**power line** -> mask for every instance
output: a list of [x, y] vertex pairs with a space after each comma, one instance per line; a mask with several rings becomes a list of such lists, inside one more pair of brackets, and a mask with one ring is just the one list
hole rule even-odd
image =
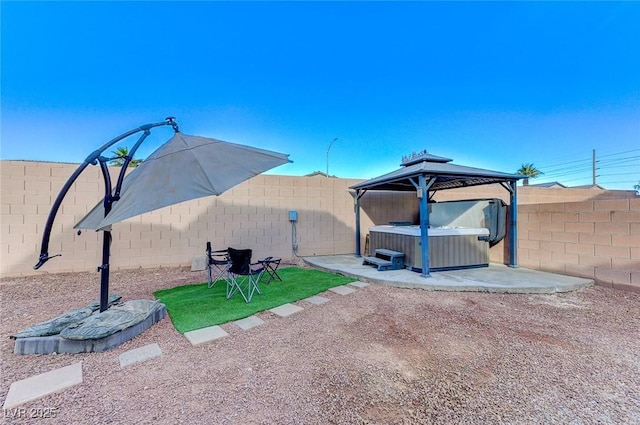
[[635, 157], [631, 157], [622, 159], [618, 159], [605, 161], [601, 162], [604, 164], [609, 164], [609, 166], [614, 166], [617, 164], [619, 164], [634, 161], [637, 159], [640, 159], [640, 155]]
[[[564, 182], [569, 182], [581, 180], [584, 181], [591, 180], [592, 184], [602, 183], [609, 184], [621, 184], [632, 183], [635, 181], [606, 182], [606, 178], [620, 176], [627, 176], [635, 178], [637, 174], [632, 171], [627, 172], [623, 172], [622, 168], [635, 167], [640, 169], [640, 164], [636, 164], [636, 160], [640, 159], [640, 155], [630, 155], [640, 151], [640, 149], [633, 149], [624, 151], [609, 153], [596, 157], [596, 151], [594, 148], [592, 159], [581, 159], [557, 163], [546, 166], [538, 167], [544, 176], [544, 180], [550, 179], [561, 180]], [[606, 172], [607, 170], [616, 171], [621, 171], [614, 173]], [[584, 174], [584, 177], [574, 177], [580, 174]], [[566, 177], [575, 176], [567, 180]], [[585, 175], [588, 171], [590, 175]]]
[[558, 166], [563, 166], [576, 163], [578, 162], [591, 161], [591, 159], [580, 159], [582, 160], [577, 160], [566, 162], [551, 165], [541, 166], [539, 167], [541, 168], [552, 168]]
[[568, 175], [576, 174], [577, 173], [588, 172], [592, 170], [592, 168], [590, 167], [582, 167], [584, 168], [573, 169], [573, 171], [561, 172], [544, 173], [544, 176], [548, 178], [549, 177], [560, 177]]
[[618, 176], [622, 175], [627, 176], [627, 175], [631, 175], [634, 173], [610, 173], [606, 174], [603, 174], [602, 177], [611, 176]]
[[[547, 169], [557, 167], [563, 167], [568, 165], [577, 163], [586, 162], [591, 163], [593, 158], [585, 158], [576, 160], [557, 163], [555, 164], [545, 165], [539, 166], [540, 169], [545, 168]], [[606, 158], [614, 156], [626, 154], [640, 151], [640, 149], [634, 149], [628, 151], [618, 152], [599, 156], [599, 158]], [[632, 156], [634, 157], [622, 158], [616, 158], [605, 161], [611, 161], [631, 159], [636, 158], [640, 158], [640, 156]]]
[[597, 169], [602, 169], [609, 168], [613, 167], [618, 168], [632, 167], [636, 168], [640, 170], [640, 164], [628, 164], [626, 165], [610, 165], [602, 167], [597, 167]]
[[627, 151], [612, 154], [604, 155], [599, 156], [601, 157], [606, 157], [618, 155], [629, 153], [636, 152], [640, 151], [640, 149], [635, 149]]

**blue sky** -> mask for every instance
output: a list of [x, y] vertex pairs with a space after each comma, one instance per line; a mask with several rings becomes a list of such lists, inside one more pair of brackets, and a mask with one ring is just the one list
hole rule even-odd
[[[114, 137], [133, 128], [175, 116], [183, 132], [289, 153], [294, 162], [271, 171], [291, 176], [326, 170], [328, 145], [337, 137], [329, 152], [329, 172], [340, 177], [369, 178], [397, 169], [402, 156], [421, 150], [454, 159], [454, 163], [513, 173], [524, 163], [532, 163], [546, 174], [531, 183], [557, 181], [570, 185], [591, 184], [592, 149], [596, 149], [598, 183], [609, 188], [630, 189], [640, 181], [640, 2], [213, 2], [33, 2], [3, 1], [1, 5], [1, 158], [77, 162]], [[137, 152], [143, 158], [172, 136], [170, 127], [159, 127]]]

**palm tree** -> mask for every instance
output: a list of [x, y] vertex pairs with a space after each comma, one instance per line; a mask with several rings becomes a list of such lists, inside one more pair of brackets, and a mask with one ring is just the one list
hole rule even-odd
[[634, 185], [634, 188], [638, 193], [640, 196], [640, 181], [638, 181], [638, 184]]
[[[116, 157], [110, 161], [110, 165], [117, 166], [123, 166], [125, 161], [125, 157], [129, 155], [129, 149], [125, 146], [121, 146], [111, 153]], [[143, 160], [137, 159], [132, 159], [129, 163], [129, 167], [137, 167]]]
[[515, 173], [526, 176], [523, 183], [524, 185], [528, 185], [529, 181], [529, 178], [535, 178], [545, 173], [539, 170], [531, 163], [526, 163], [521, 166], [519, 170]]

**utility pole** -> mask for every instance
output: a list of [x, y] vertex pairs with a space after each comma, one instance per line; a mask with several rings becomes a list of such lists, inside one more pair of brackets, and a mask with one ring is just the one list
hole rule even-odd
[[592, 151], [592, 185], [595, 186], [596, 186], [597, 182], [596, 184], [596, 151], [594, 148]]

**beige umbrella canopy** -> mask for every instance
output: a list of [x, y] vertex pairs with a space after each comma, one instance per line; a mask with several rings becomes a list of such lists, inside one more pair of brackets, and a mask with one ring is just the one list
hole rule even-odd
[[119, 199], [114, 199], [109, 213], [105, 216], [103, 201], [98, 204], [73, 227], [77, 229], [103, 230], [113, 224], [138, 215], [181, 202], [202, 197], [221, 194], [230, 188], [248, 179], [277, 166], [290, 162], [287, 155], [243, 145], [226, 142], [211, 138], [186, 135], [176, 131], [174, 136], [154, 152], [124, 179]]

